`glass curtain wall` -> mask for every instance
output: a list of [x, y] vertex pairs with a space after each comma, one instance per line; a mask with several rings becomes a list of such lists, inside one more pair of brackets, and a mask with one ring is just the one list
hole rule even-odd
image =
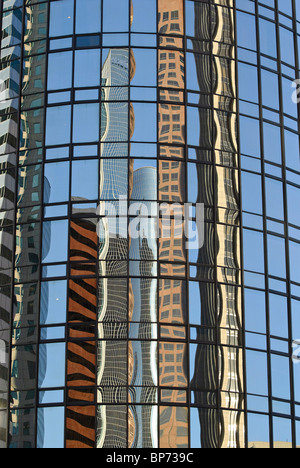
[[299, 446], [299, 398], [300, 370], [295, 359], [291, 360], [299, 333], [299, 225], [298, 207], [300, 182], [299, 143], [299, 107], [293, 97], [295, 89], [294, 81], [299, 78], [299, 28], [300, 14], [299, 1], [266, 0], [258, 2], [237, 1], [237, 40], [238, 50], [241, 166], [242, 172], [243, 224], [243, 244], [245, 275], [245, 314], [247, 375], [248, 441], [249, 447], [261, 447], [288, 448]]

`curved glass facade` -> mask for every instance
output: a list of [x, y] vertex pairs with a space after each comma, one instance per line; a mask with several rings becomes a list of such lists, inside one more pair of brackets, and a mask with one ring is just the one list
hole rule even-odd
[[[296, 0], [3, 0], [0, 7], [2, 25], [0, 83], [0, 448], [146, 448], [159, 449], [236, 448], [293, 448], [300, 446], [300, 367], [298, 359], [300, 342], [300, 251], [299, 62], [300, 8]], [[205, 214], [199, 225], [199, 206]]]

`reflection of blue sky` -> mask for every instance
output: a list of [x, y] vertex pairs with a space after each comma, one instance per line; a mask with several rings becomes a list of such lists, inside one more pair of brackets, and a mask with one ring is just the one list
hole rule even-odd
[[94, 200], [98, 199], [99, 173], [99, 164], [98, 160], [87, 160], [83, 161], [74, 161], [72, 165], [72, 197], [77, 198], [82, 198], [88, 200]]
[[99, 119], [100, 121], [99, 113], [100, 109], [99, 104], [79, 104], [74, 106], [73, 133], [73, 143], [84, 143], [95, 142], [99, 140]]
[[39, 388], [55, 388], [64, 387], [65, 383], [65, 343], [50, 343], [46, 344], [40, 344], [40, 355], [41, 357], [39, 363]]
[[157, 118], [157, 106], [154, 104], [134, 103], [135, 121], [135, 125], [134, 134], [132, 140], [135, 141], [142, 141], [155, 142], [157, 139], [157, 124], [156, 126]]
[[67, 280], [61, 281], [43, 282], [41, 289], [41, 324], [43, 325], [65, 323], [66, 319], [67, 301]]
[[245, 307], [246, 311], [245, 315], [246, 317], [246, 321], [245, 326], [247, 331], [250, 331], [258, 333], [266, 333], [266, 303], [265, 292], [246, 289], [245, 292]]
[[192, 429], [191, 430], [191, 448], [201, 448], [201, 428], [199, 422], [199, 410], [196, 408], [191, 408], [190, 414], [191, 422], [190, 424]]
[[195, 282], [190, 282], [189, 285], [190, 308], [189, 312], [190, 314], [190, 323], [194, 325], [200, 325], [201, 323], [201, 303], [200, 292], [199, 283]]
[[65, 201], [68, 201], [69, 197], [69, 162], [63, 162], [59, 163], [53, 163], [45, 165], [45, 176], [49, 182], [51, 188], [51, 192], [50, 197], [47, 203], [57, 203]]
[[76, 34], [96, 33], [100, 32], [101, 28], [101, 2], [98, 0], [76, 0]]
[[58, 107], [52, 107], [47, 109], [47, 116], [46, 139], [46, 146], [57, 145], [61, 145], [70, 143], [71, 114], [71, 106], [62, 106]]
[[54, 37], [70, 35], [73, 33], [73, 22], [74, 0], [65, 0], [61, 2], [51, 2], [50, 17], [50, 36]]
[[136, 63], [136, 70], [135, 75], [131, 82], [131, 85], [136, 86], [156, 86], [157, 78], [157, 54], [155, 49], [134, 49], [134, 55]]
[[112, 3], [111, 0], [103, 0], [103, 32], [124, 32], [128, 31], [129, 25], [129, 2], [122, 0], [115, 0]]
[[45, 222], [43, 226], [44, 231], [43, 238], [49, 239], [49, 251], [47, 243], [43, 242], [43, 263], [56, 263], [63, 262], [67, 261], [68, 239], [68, 220], [63, 220], [61, 221]]

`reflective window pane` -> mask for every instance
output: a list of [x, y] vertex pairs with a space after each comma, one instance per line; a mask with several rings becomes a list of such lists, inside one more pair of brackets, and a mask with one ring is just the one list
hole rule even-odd
[[48, 63], [48, 90], [57, 90], [71, 88], [72, 84], [72, 78], [73, 52], [60, 52], [62, 53], [49, 54]]
[[96, 33], [100, 32], [101, 24], [101, 3], [97, 0], [76, 0], [76, 34], [89, 34]]
[[78, 143], [97, 142], [99, 139], [99, 104], [81, 104], [74, 106], [73, 127], [73, 142]]
[[75, 52], [75, 78], [74, 83], [75, 87], [94, 87], [100, 85], [100, 50], [81, 50]]
[[60, 107], [52, 107], [47, 109], [46, 132], [46, 145], [50, 146], [53, 145], [57, 145], [66, 144], [70, 142], [71, 116], [71, 106], [62, 106]]

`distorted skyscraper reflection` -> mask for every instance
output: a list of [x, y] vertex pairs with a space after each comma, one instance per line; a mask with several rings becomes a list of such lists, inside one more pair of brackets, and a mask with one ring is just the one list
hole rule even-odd
[[[298, 77], [299, 7], [295, 0], [260, 1], [206, 0], [44, 0], [37, 2], [6, 0], [1, 3], [0, 138], [0, 448], [188, 449], [300, 446], [298, 415], [300, 402], [298, 365], [290, 357], [293, 343], [298, 343], [300, 283], [298, 268], [300, 257], [297, 203], [300, 184], [298, 107], [292, 103], [293, 80]], [[204, 206], [203, 245], [190, 242], [192, 233], [199, 240], [198, 206]]]

